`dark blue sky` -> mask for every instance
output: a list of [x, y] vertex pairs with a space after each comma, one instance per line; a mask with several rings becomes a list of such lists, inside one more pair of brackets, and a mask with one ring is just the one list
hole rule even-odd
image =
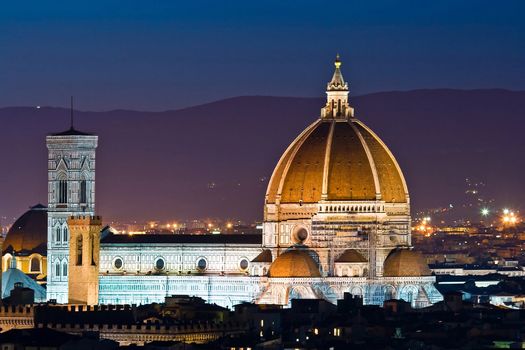
[[118, 108], [157, 110], [177, 108], [238, 95], [320, 96], [332, 71], [331, 61], [338, 51], [343, 57], [345, 74], [354, 95], [377, 91], [443, 87], [458, 88], [492, 88], [525, 89], [525, 1], [332, 1], [108, 1], [15, 1], [2, 3], [0, 10], [0, 106], [29, 105], [66, 105], [70, 94], [76, 95], [76, 105], [79, 109], [102, 110]]

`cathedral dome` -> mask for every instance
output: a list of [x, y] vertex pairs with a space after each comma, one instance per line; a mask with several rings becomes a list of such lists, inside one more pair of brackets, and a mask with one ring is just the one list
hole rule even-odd
[[39, 204], [32, 207], [18, 219], [17, 219], [8, 232], [2, 246], [3, 246], [3, 254], [8, 253], [14, 253], [22, 255], [29, 255], [33, 253], [46, 254], [47, 244], [47, 208], [44, 206]]
[[396, 249], [389, 254], [384, 263], [383, 277], [411, 277], [430, 276], [431, 272], [421, 253], [408, 249]]
[[347, 104], [348, 88], [339, 69], [341, 63], [337, 60], [335, 73], [327, 88], [328, 102], [322, 110], [320, 118], [304, 130], [292, 143], [283, 154], [274, 171], [268, 186], [266, 196], [266, 204], [295, 203], [316, 203], [322, 200], [331, 201], [371, 201], [380, 200], [390, 203], [408, 203], [408, 192], [404, 178], [400, 168], [392, 154], [380, 138], [363, 123], [353, 117], [353, 109]]
[[285, 278], [300, 277], [321, 277], [319, 269], [315, 261], [309, 254], [307, 250], [293, 249], [282, 253], [271, 265], [269, 271], [269, 277]]

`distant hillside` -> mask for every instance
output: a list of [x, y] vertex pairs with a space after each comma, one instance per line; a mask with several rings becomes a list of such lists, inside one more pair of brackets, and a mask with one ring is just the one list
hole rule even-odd
[[[260, 97], [238, 97], [176, 111], [144, 112], [119, 110], [104, 112], [76, 112], [76, 127], [81, 130], [94, 132], [100, 136], [97, 160], [97, 203], [99, 214], [109, 218], [139, 219], [152, 218], [229, 217], [249, 220], [261, 219], [264, 194], [268, 179], [280, 155], [297, 134], [317, 116], [324, 100], [309, 98]], [[523, 175], [525, 144], [523, 122], [525, 115], [525, 93], [502, 90], [417, 90], [405, 92], [386, 92], [354, 97], [351, 101], [358, 117], [371, 127], [385, 141], [399, 161], [407, 179], [414, 209], [454, 204], [463, 201], [465, 176], [476, 178], [487, 182], [486, 191], [502, 205], [516, 206], [525, 200]], [[46, 202], [46, 158], [45, 135], [68, 128], [68, 110], [57, 108], [8, 107], [0, 109], [0, 216], [17, 217], [29, 206], [37, 202]]]

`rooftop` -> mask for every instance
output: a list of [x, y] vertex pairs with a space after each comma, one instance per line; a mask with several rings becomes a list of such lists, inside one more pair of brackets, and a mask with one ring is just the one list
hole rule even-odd
[[173, 234], [140, 234], [132, 235], [108, 233], [105, 237], [101, 239], [101, 244], [246, 244], [261, 245], [262, 239], [262, 234], [249, 234], [245, 235], [241, 234], [213, 234], [195, 235]]

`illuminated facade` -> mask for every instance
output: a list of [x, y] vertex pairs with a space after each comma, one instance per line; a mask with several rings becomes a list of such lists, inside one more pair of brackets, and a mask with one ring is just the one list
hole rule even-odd
[[[382, 304], [385, 299], [403, 298], [417, 307], [423, 307], [442, 299], [434, 284], [435, 280], [420, 254], [411, 250], [409, 193], [401, 169], [389, 149], [366, 125], [356, 118], [348, 100], [349, 91], [340, 69], [341, 63], [337, 58], [334, 75], [327, 86], [327, 101], [318, 118], [297, 137], [283, 154], [272, 175], [265, 197], [263, 235], [121, 235], [103, 231], [100, 236], [100, 252], [85, 250], [85, 254], [96, 256], [86, 268], [98, 270], [98, 276], [74, 284], [76, 301], [92, 304], [96, 301], [86, 288], [98, 288], [98, 304], [139, 304], [164, 301], [165, 296], [175, 294], [188, 294], [228, 307], [244, 301], [288, 305], [293, 298], [322, 298], [334, 302], [346, 292], [361, 296], [366, 304]], [[60, 134], [48, 137], [49, 159], [48, 298], [67, 303], [67, 274], [53, 266], [56, 262], [66, 267], [77, 248], [67, 242], [67, 216], [75, 215], [70, 223], [94, 220], [94, 176], [96, 136]], [[61, 241], [54, 239], [59, 228], [65, 229], [66, 235], [62, 232]], [[69, 273], [77, 271], [70, 264]]]
[[69, 250], [69, 229], [67, 223], [68, 217], [81, 214], [88, 215], [93, 215], [95, 211], [95, 152], [99, 137], [76, 131], [72, 126], [70, 130], [45, 137], [48, 150], [48, 213], [47, 218], [48, 222], [47, 237], [47, 300], [53, 299], [60, 303], [68, 303]]
[[349, 90], [340, 69], [341, 63], [337, 57], [332, 79], [327, 85], [327, 101], [318, 118], [297, 137], [283, 154], [274, 171], [267, 189], [264, 212], [263, 247], [267, 255], [255, 263], [252, 274], [261, 276], [264, 287], [257, 300], [262, 303], [288, 304], [291, 298], [323, 298], [332, 301], [342, 297], [344, 292], [360, 295], [366, 304], [382, 304], [385, 299], [402, 298], [419, 307], [428, 305], [442, 298], [434, 286], [435, 281], [421, 255], [411, 250], [410, 219], [410, 202], [407, 186], [399, 165], [386, 145], [363, 123], [354, 117], [354, 110], [348, 103]]

